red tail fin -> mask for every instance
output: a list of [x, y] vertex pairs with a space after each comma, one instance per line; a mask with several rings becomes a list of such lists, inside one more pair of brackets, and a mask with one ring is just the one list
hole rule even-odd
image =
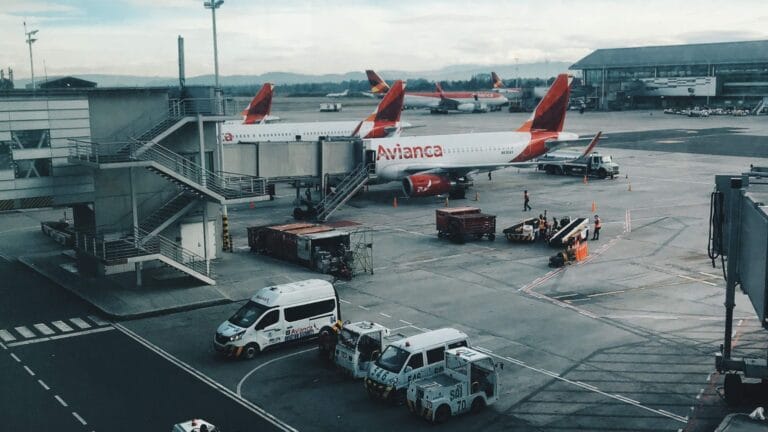
[[588, 156], [597, 144], [601, 136], [602, 132], [603, 131], [599, 131], [596, 135], [591, 141], [590, 143], [584, 151], [582, 155], [582, 157], [584, 157]]
[[273, 84], [269, 83], [265, 83], [250, 103], [243, 113], [245, 117], [243, 123], [244, 124], [252, 124], [261, 122], [264, 118], [270, 114], [273, 94]]
[[516, 130], [522, 132], [530, 132], [541, 131], [558, 132], [562, 131], [569, 100], [572, 77], [566, 74], [560, 74], [556, 79], [545, 96], [540, 102], [529, 119], [521, 126]]
[[491, 74], [493, 87], [495, 89], [501, 88], [505, 88], [505, 86], [503, 82], [499, 76], [494, 72], [492, 70]]
[[390, 89], [389, 85], [373, 70], [366, 70], [366, 74], [368, 78], [369, 82], [371, 86], [371, 92], [375, 95], [382, 95], [388, 92]]
[[435, 85], [437, 93], [440, 95], [441, 99], [445, 98], [444, 91], [440, 83], [436, 81]]
[[389, 91], [381, 101], [375, 111], [365, 119], [358, 124], [357, 128], [353, 131], [352, 136], [358, 136], [364, 123], [369, 122], [373, 123], [372, 129], [362, 138], [381, 138], [389, 135], [392, 128], [398, 128], [398, 123], [400, 120], [405, 94], [405, 83], [401, 80], [397, 80]]

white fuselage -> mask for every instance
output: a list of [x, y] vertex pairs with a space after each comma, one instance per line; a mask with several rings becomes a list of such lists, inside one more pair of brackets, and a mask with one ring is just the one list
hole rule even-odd
[[[446, 97], [461, 104], [481, 104], [489, 107], [502, 105], [508, 102], [507, 98], [496, 93], [486, 92], [478, 92], [476, 93], [464, 92], [458, 93], [447, 93]], [[439, 93], [406, 93], [403, 105], [408, 108], [439, 108], [441, 101]], [[474, 98], [477, 94], [477, 99]]]
[[[378, 181], [385, 182], [399, 180], [411, 174], [433, 170], [440, 172], [461, 171], [467, 168], [486, 166], [478, 171], [492, 171], [494, 163], [502, 166], [522, 156], [528, 160], [538, 155], [525, 155], [525, 151], [531, 151], [530, 146], [532, 134], [528, 132], [491, 132], [490, 133], [460, 134], [386, 138], [365, 140], [365, 149], [376, 151], [376, 173]], [[565, 141], [579, 139], [576, 134], [564, 132], [552, 133], [552, 140]]]
[[[229, 144], [244, 142], [297, 141], [316, 141], [321, 137], [351, 136], [361, 121], [336, 121], [331, 122], [284, 123], [268, 124], [230, 124], [224, 123], [221, 129], [221, 138], [223, 143]], [[373, 126], [373, 122], [363, 122], [360, 132], [363, 137]]]

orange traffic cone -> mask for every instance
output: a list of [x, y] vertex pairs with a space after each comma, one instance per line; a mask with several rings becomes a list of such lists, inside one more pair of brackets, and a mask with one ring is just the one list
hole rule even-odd
[[397, 198], [396, 195], [393, 199], [393, 208], [397, 208], [398, 206]]
[[584, 175], [583, 179], [583, 183], [585, 184], [589, 184], [588, 183], [587, 175]]
[[594, 214], [596, 212], [597, 208], [596, 202], [594, 201], [593, 200], [591, 210]]
[[249, 207], [251, 208], [255, 208], [255, 204], [254, 202], [250, 202]]

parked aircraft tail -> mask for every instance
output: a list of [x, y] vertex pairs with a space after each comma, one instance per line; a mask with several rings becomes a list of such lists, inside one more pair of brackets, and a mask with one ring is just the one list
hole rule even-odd
[[366, 70], [366, 74], [368, 78], [369, 82], [371, 86], [371, 92], [375, 95], [382, 95], [388, 92], [390, 89], [389, 85], [373, 70]]
[[243, 112], [244, 118], [243, 124], [249, 124], [262, 123], [271, 111], [273, 91], [274, 85], [270, 83], [265, 83]]
[[505, 86], [503, 82], [499, 76], [494, 72], [492, 70], [491, 74], [492, 80], [494, 90], [495, 89], [505, 88]]
[[405, 83], [401, 80], [397, 80], [381, 101], [376, 110], [359, 124], [352, 134], [354, 136], [359, 136], [364, 125], [372, 128], [361, 138], [383, 138], [399, 132], [400, 128], [400, 120], [405, 93]]
[[562, 132], [564, 121], [568, 106], [570, 93], [570, 87], [573, 77], [566, 74], [560, 74], [555, 80], [546, 94], [537, 106], [530, 118], [519, 127], [516, 131], [523, 132]]

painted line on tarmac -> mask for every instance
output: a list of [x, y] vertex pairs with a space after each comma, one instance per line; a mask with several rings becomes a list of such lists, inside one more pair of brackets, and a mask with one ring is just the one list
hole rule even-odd
[[717, 284], [701, 279], [694, 278], [689, 276], [678, 274], [677, 276], [681, 278], [689, 280], [706, 284], [712, 286], [717, 286]]
[[228, 397], [245, 408], [258, 415], [278, 428], [286, 432], [298, 432], [296, 429], [271, 414], [257, 405], [243, 398], [206, 375], [187, 364], [166, 351], [158, 347], [134, 332], [120, 324], [113, 324], [115, 327], [126, 335], [165, 359], [219, 392]]
[[266, 362], [259, 365], [246, 374], [240, 381], [237, 386], [236, 394], [242, 398], [241, 391], [242, 386], [247, 379], [254, 373], [260, 369], [274, 362], [295, 356], [301, 354], [319, 349], [316, 347], [296, 352], [272, 359]]
[[413, 324], [413, 323], [400, 319], [399, 321], [402, 323], [407, 325], [408, 326], [412, 326]]
[[73, 411], [72, 414], [84, 427], [85, 425], [86, 427], [87, 423], [78, 413]]
[[344, 299], [339, 299], [341, 303], [350, 304], [352, 303]]
[[47, 386], [45, 382], [44, 382], [40, 379], [38, 379], [38, 383], [47, 391], [50, 390], [50, 387]]
[[55, 395], [54, 398], [64, 407], [68, 407], [68, 405], [59, 395]]
[[370, 308], [360, 305], [357, 306], [357, 307], [363, 310], [369, 311], [370, 309]]
[[35, 376], [35, 374], [29, 367], [25, 365], [24, 368], [30, 376]]
[[15, 342], [8, 344], [9, 347], [14, 347], [18, 346], [31, 344], [51, 341], [68, 338], [82, 336], [86, 335], [114, 330], [114, 327], [102, 327], [99, 328], [77, 332], [62, 334], [54, 336], [46, 337], [42, 337], [23, 341]]
[[379, 315], [389, 318], [392, 318], [392, 316], [384, 313], [379, 313]]
[[571, 380], [551, 371], [530, 366], [519, 360], [511, 357], [506, 357], [495, 354], [481, 347], [472, 347], [491, 356], [503, 360], [551, 377], [557, 380], [577, 386], [584, 389], [607, 397], [668, 418], [686, 424], [688, 420], [687, 418], [662, 410], [651, 408], [629, 398], [619, 395], [611, 394], [598, 389], [599, 388], [577, 381]]
[[0, 348], [4, 349], [2, 350], [7, 350], [7, 349], [6, 345], [1, 342], [0, 343]]
[[15, 353], [11, 353], [10, 355], [16, 362], [21, 363], [21, 361], [19, 357], [18, 356], [17, 357]]

